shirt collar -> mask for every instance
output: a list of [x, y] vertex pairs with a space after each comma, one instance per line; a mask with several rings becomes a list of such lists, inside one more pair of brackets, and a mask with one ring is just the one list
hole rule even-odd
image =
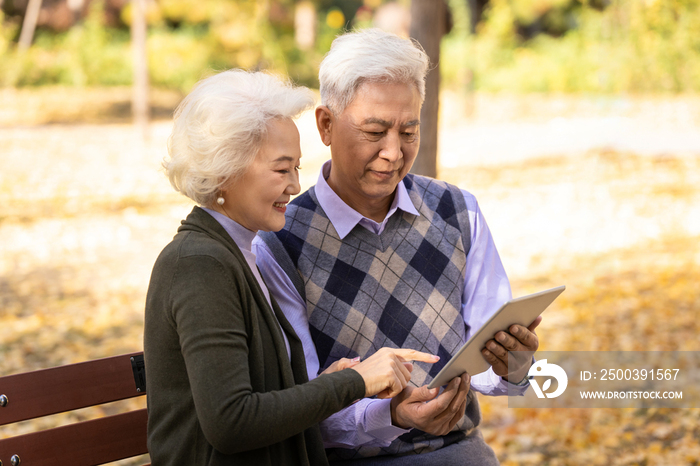
[[214, 217], [227, 232], [239, 248], [243, 251], [251, 251], [252, 242], [257, 233], [247, 229], [230, 218], [218, 212], [208, 208], [202, 207], [205, 211]]
[[389, 211], [381, 224], [363, 216], [345, 203], [330, 187], [326, 180], [330, 173], [331, 163], [329, 159], [321, 168], [315, 188], [316, 196], [321, 207], [328, 217], [341, 239], [348, 235], [354, 227], [361, 222], [366, 227], [370, 225], [377, 235], [382, 231], [388, 219], [399, 209], [405, 212], [418, 216], [420, 215], [413, 203], [404, 184], [403, 180], [399, 182], [395, 196]]

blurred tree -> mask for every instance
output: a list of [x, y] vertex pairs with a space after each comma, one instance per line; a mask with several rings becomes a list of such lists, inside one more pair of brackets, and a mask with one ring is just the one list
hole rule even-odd
[[326, 13], [334, 11], [342, 12], [343, 24], [339, 27], [347, 29], [351, 28], [357, 11], [363, 6], [363, 0], [316, 0], [315, 2], [319, 11]]
[[442, 37], [450, 30], [450, 24], [449, 9], [444, 0], [412, 0], [411, 7], [411, 19], [410, 36], [419, 42], [425, 50], [433, 67], [428, 74], [426, 81], [426, 96], [421, 112], [421, 125], [420, 129], [421, 141], [419, 153], [411, 171], [417, 174], [433, 177], [437, 176], [438, 119], [439, 111], [440, 63], [440, 45]]
[[21, 51], [29, 48], [33, 40], [35, 30], [41, 7], [42, 0], [29, 0], [23, 23], [18, 45], [18, 47]]
[[[67, 31], [81, 21], [86, 19], [92, 3], [98, 3], [97, 0], [43, 0], [41, 4], [40, 13], [37, 20], [37, 27], [54, 32], [63, 32]], [[106, 25], [110, 27], [124, 27], [123, 23], [119, 21], [120, 12], [129, 4], [130, 0], [100, 0], [104, 13]], [[0, 3], [0, 7], [7, 16], [23, 19], [28, 11], [29, 0], [5, 0]]]
[[146, 12], [146, 0], [132, 0], [133, 14], [131, 30], [133, 53], [133, 68], [134, 72], [133, 85], [132, 110], [135, 124], [141, 135], [144, 140], [148, 139], [149, 102], [148, 81], [148, 66], [146, 44], [147, 33]]
[[465, 0], [467, 4], [469, 12], [470, 31], [471, 35], [476, 33], [477, 27], [482, 18], [484, 10], [487, 6], [490, 0]]
[[295, 41], [299, 49], [304, 50], [309, 50], [314, 47], [316, 40], [316, 32], [317, 16], [315, 6], [309, 1], [301, 1], [296, 6], [294, 20], [294, 27]]
[[[444, 8], [455, 18], [455, 30], [443, 39], [441, 49], [431, 53], [428, 42], [423, 43], [435, 66], [439, 63], [442, 85], [486, 91], [541, 92], [700, 92], [700, 0], [448, 0], [450, 9], [433, 1], [415, 0], [428, 10], [414, 14], [427, 36], [439, 37], [442, 33], [429, 20]], [[380, 27], [408, 36], [410, 0], [147, 0], [149, 80], [152, 85], [188, 92], [194, 83], [212, 71], [232, 68], [267, 69], [289, 75], [294, 81], [312, 87], [318, 86], [317, 69], [334, 38], [350, 27]], [[33, 86], [55, 84], [75, 86], [96, 85], [133, 85], [132, 56], [129, 51], [132, 0], [42, 0], [31, 49], [22, 54], [16, 47], [29, 0], [0, 0], [0, 86]], [[304, 27], [295, 27], [295, 13], [302, 4], [310, 11]], [[432, 152], [428, 125], [438, 121], [425, 117], [424, 151]], [[432, 104], [429, 85], [426, 113]], [[429, 80], [438, 79], [436, 69], [430, 73]], [[308, 34], [305, 40], [296, 35], [303, 30]]]
[[410, 9], [410, 5], [405, 6], [397, 2], [392, 1], [381, 5], [377, 7], [370, 21], [366, 22], [368, 27], [373, 26], [398, 35], [402, 37], [406, 37], [410, 36], [410, 28], [411, 22]]

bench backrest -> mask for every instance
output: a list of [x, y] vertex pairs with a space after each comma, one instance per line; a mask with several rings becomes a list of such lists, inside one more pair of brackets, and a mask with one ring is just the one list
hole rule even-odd
[[[0, 377], [0, 426], [17, 422], [145, 395], [146, 390], [143, 353], [134, 353], [8, 376]], [[102, 464], [147, 453], [146, 438], [147, 415], [146, 408], [114, 415], [89, 420], [0, 440], [0, 464], [4, 466], [10, 465], [33, 466], [68, 464], [75, 466], [89, 466]]]

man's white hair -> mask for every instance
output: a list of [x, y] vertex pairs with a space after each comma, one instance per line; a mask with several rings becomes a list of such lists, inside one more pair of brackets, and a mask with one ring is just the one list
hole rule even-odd
[[164, 160], [163, 166], [173, 188], [204, 207], [212, 205], [221, 188], [231, 180], [243, 174], [257, 154], [266, 137], [268, 124], [273, 118], [294, 118], [314, 105], [313, 94], [306, 88], [294, 86], [289, 82], [263, 72], [249, 72], [241, 70], [229, 70], [201, 80], [175, 111], [173, 129], [168, 141], [169, 159]]
[[365, 82], [392, 82], [413, 84], [419, 92], [421, 105], [425, 97], [425, 79], [429, 66], [429, 60], [421, 45], [411, 39], [404, 39], [394, 34], [374, 28], [344, 34], [335, 39], [320, 66], [319, 73], [320, 89], [322, 104], [327, 106], [333, 113], [339, 114], [352, 102], [359, 87]]

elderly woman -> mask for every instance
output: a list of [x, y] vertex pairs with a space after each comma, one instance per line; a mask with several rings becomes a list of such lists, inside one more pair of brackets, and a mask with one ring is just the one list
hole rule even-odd
[[302, 345], [270, 294], [258, 271], [250, 247], [257, 230], [279, 230], [285, 225], [285, 206], [300, 189], [297, 173], [301, 156], [299, 134], [292, 119], [314, 103], [307, 89], [295, 88], [268, 74], [229, 70], [201, 81], [177, 109], [165, 169], [174, 188], [198, 204], [183, 222], [172, 242], [166, 246], [155, 263], [147, 295], [144, 340], [148, 389], [148, 443], [153, 465], [291, 465], [328, 464], [317, 423], [358, 399], [371, 396], [390, 397], [399, 393], [410, 380], [410, 360], [437, 362], [437, 357], [410, 350], [383, 349], [364, 362], [342, 360], [312, 381], [308, 381]]

